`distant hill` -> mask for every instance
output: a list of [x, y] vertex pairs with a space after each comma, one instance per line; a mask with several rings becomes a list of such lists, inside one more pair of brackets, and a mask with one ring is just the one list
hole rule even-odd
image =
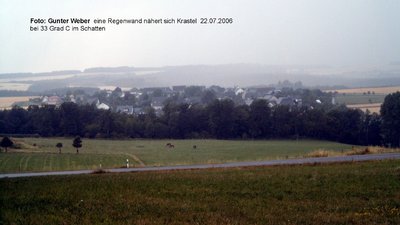
[[25, 77], [42, 76], [57, 76], [61, 75], [78, 74], [82, 72], [78, 70], [64, 70], [62, 71], [43, 72], [39, 73], [4, 73], [0, 74], [0, 78], [20, 78]]
[[10, 78], [25, 77], [31, 76], [34, 74], [32, 73], [2, 73], [1, 75], [0, 73], [0, 78]]
[[83, 72], [86, 73], [124, 73], [135, 72], [135, 68], [134, 67], [122, 66], [120, 67], [98, 67], [85, 69]]
[[391, 64], [380, 66], [358, 67], [335, 67], [316, 65], [306, 66], [290, 65], [286, 66], [253, 64], [225, 64], [221, 65], [191, 65], [156, 67], [132, 67], [128, 66], [112, 67], [97, 67], [84, 69], [83, 71], [76, 70], [56, 71], [45, 73], [28, 73], [0, 74], [0, 78], [21, 76], [21, 77], [72, 75], [74, 76], [59, 77], [59, 79], [31, 80], [18, 81], [18, 82], [31, 84], [29, 91], [40, 92], [56, 88], [72, 87], [101, 87], [105, 86], [138, 87], [136, 88], [181, 85], [207, 85], [205, 86], [217, 85], [226, 87], [239, 86], [245, 87], [247, 86], [275, 84], [281, 81], [288, 80], [292, 82], [301, 81], [304, 86], [321, 87], [341, 86], [354, 87], [386, 86], [391, 85], [400, 85], [400, 65], [395, 65]]

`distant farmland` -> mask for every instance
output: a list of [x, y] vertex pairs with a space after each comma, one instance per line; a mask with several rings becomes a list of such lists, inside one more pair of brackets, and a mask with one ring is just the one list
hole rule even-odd
[[359, 104], [347, 105], [347, 107], [352, 108], [356, 108], [361, 110], [365, 112], [367, 110], [372, 113], [378, 113], [379, 115], [381, 107], [381, 103], [373, 103], [371, 104]]
[[349, 94], [347, 93], [357, 94], [361, 94], [371, 92], [371, 93], [373, 92], [376, 94], [388, 94], [393, 93], [397, 91], [400, 91], [400, 86], [393, 86], [391, 87], [372, 87], [360, 88], [344, 89], [328, 90], [325, 92], [333, 92], [344, 93]]
[[346, 89], [326, 90], [326, 92], [337, 92], [335, 99], [338, 104], [345, 104], [347, 107], [360, 109], [365, 112], [367, 110], [371, 112], [380, 113], [380, 109], [381, 105], [384, 101], [387, 94], [393, 93], [400, 90], [400, 86], [394, 86], [392, 87], [374, 87], [358, 88]]
[[0, 109], [9, 108], [11, 108], [13, 103], [18, 102], [29, 101], [29, 99], [37, 97], [38, 96], [23, 96], [21, 97], [0, 97]]
[[384, 98], [386, 97], [386, 94], [361, 94], [357, 93], [349, 94], [342, 93], [335, 96], [337, 104], [345, 104], [347, 107], [352, 108], [356, 108], [361, 110], [365, 112], [368, 110], [372, 113], [380, 113], [381, 104], [384, 102]]

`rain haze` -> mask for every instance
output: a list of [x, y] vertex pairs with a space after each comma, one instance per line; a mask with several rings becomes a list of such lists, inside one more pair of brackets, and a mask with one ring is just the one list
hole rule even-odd
[[[0, 0], [0, 73], [31, 72], [41, 72], [59, 70], [81, 70], [92, 67], [106, 67], [125, 66], [148, 67], [187, 65], [212, 65], [241, 63], [267, 65], [298, 65], [361, 66], [382, 65], [400, 61], [400, 1], [376, 1], [352, 0], [318, 1], [320, 0], [274, 1], [256, 0], [252, 1], [236, 0], [206, 1], [160, 0], [138, 1], [102, 1]], [[130, 19], [139, 18], [181, 18], [222, 17], [233, 18], [233, 23], [220, 25], [188, 24], [165, 24], [107, 25], [107, 30], [103, 32], [29, 32], [30, 18], [72, 18], [72, 17], [93, 19], [100, 18]]]

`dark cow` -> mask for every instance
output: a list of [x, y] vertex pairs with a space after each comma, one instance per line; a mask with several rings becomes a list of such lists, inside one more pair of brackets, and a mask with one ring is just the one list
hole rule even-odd
[[166, 146], [166, 147], [170, 148], [174, 148], [175, 146], [172, 144], [171, 143], [167, 143]]

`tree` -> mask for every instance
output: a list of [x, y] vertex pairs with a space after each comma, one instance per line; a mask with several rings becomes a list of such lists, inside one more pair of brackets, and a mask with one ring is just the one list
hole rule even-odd
[[153, 97], [162, 97], [163, 95], [163, 91], [161, 89], [157, 89], [153, 91], [152, 96]]
[[61, 143], [57, 143], [56, 146], [59, 150], [59, 154], [61, 154], [61, 149], [63, 146], [63, 144]]
[[171, 138], [181, 138], [178, 130], [179, 118], [178, 119], [179, 113], [179, 107], [172, 101], [168, 101], [170, 102], [167, 102], [163, 109], [163, 114], [162, 119], [167, 126], [168, 126], [169, 132], [169, 136], [166, 137]]
[[111, 133], [115, 130], [116, 126], [115, 125], [115, 118], [114, 120], [115, 115], [110, 111], [103, 111], [98, 118], [98, 119], [95, 124], [99, 126], [100, 130], [100, 131], [105, 137], [109, 138], [111, 137]]
[[205, 91], [202, 95], [201, 100], [203, 104], [209, 104], [214, 100], [216, 99], [216, 95], [214, 91], [210, 90]]
[[210, 132], [215, 138], [222, 139], [226, 139], [233, 138], [234, 134], [234, 102], [228, 98], [224, 100], [215, 100], [207, 106], [207, 109], [209, 117], [208, 122], [209, 120], [209, 128]]
[[80, 137], [78, 136], [73, 140], [73, 144], [72, 144], [74, 148], [75, 146], [77, 153], [78, 155], [79, 153], [79, 148], [83, 147], [82, 146], [82, 141]]
[[290, 107], [283, 105], [279, 105], [275, 107], [274, 106], [271, 117], [271, 129], [273, 137], [280, 138], [288, 138], [296, 133], [295, 124], [294, 125], [295, 118], [294, 113], [291, 112]]
[[234, 108], [234, 129], [235, 135], [236, 137], [245, 139], [248, 138], [249, 128], [249, 116], [250, 112], [249, 106], [245, 105], [241, 105]]
[[362, 137], [361, 144], [366, 145], [380, 145], [382, 139], [381, 134], [381, 130], [382, 122], [380, 117], [377, 113], [370, 114], [368, 110], [367, 109], [367, 113], [364, 116], [362, 128]]
[[384, 102], [381, 107], [382, 125], [382, 133], [385, 144], [394, 147], [400, 147], [400, 92], [396, 92], [386, 96]]
[[250, 114], [249, 121], [250, 131], [249, 131], [252, 137], [257, 138], [265, 138], [271, 135], [268, 133], [270, 132], [271, 122], [271, 114], [270, 109], [266, 100], [254, 100], [250, 106]]
[[190, 87], [186, 87], [184, 91], [184, 96], [186, 97], [190, 97], [201, 96], [202, 94], [202, 87], [198, 86], [188, 86]]
[[361, 133], [363, 121], [362, 120], [362, 111], [355, 109], [349, 109], [345, 107], [341, 107], [332, 110], [327, 113], [327, 122], [328, 136], [330, 140], [336, 141], [349, 144], [360, 144], [360, 139]]
[[329, 131], [330, 129], [327, 124], [328, 123], [328, 119], [327, 114], [324, 109], [317, 109], [319, 108], [315, 109], [305, 110], [303, 114], [299, 116], [302, 120], [302, 126], [298, 127], [297, 128], [300, 134], [304, 135], [304, 136], [309, 138], [324, 139], [329, 139]]
[[14, 144], [11, 139], [6, 136], [4, 137], [3, 138], [1, 142], [0, 141], [0, 146], [4, 148], [5, 148], [5, 152], [7, 152], [7, 148], [12, 146]]
[[66, 102], [61, 105], [60, 110], [61, 117], [60, 120], [60, 125], [64, 135], [69, 136], [78, 135], [81, 133], [81, 129], [82, 125], [80, 122], [80, 108], [77, 104], [70, 102]]

